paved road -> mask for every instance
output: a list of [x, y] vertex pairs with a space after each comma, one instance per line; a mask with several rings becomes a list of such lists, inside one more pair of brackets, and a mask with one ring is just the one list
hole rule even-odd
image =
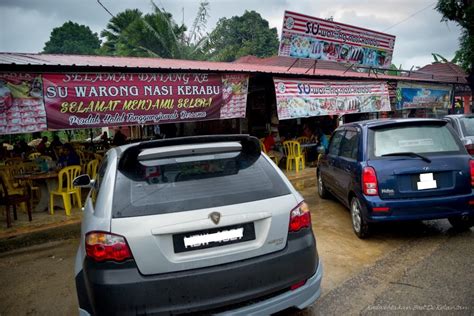
[[[416, 313], [416, 308], [431, 311], [438, 309], [440, 313], [474, 314], [474, 273], [472, 268], [474, 260], [474, 230], [458, 234], [451, 230], [446, 220], [434, 221], [415, 224], [400, 224], [384, 225], [377, 228], [373, 237], [368, 240], [358, 240], [351, 230], [349, 212], [333, 200], [323, 201], [316, 197], [316, 188], [312, 186], [300, 190], [311, 208], [313, 225], [318, 244], [318, 249], [324, 265], [323, 295], [319, 301], [309, 309], [303, 312], [287, 311], [282, 315], [315, 315], [384, 314], [388, 311], [395, 313]], [[54, 242], [0, 254], [0, 315], [76, 315], [77, 303], [73, 278], [73, 263], [79, 239]]]

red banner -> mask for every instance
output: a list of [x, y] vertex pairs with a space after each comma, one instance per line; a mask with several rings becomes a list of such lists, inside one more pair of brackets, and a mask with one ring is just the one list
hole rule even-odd
[[46, 120], [46, 114], [43, 101], [41, 77], [39, 74], [19, 73], [0, 73], [0, 134], [6, 134], [29, 133], [39, 131], [43, 131], [47, 129]]
[[245, 118], [246, 105], [248, 86], [248, 75], [234, 74], [180, 73], [159, 74], [155, 73], [71, 73], [69, 74], [43, 74], [43, 81], [44, 98], [48, 120], [48, 128], [56, 129], [86, 128], [112, 126], [152, 124], [195, 121], [230, 118]]

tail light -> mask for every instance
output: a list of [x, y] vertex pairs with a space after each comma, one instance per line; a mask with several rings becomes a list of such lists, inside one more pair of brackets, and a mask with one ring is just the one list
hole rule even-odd
[[132, 258], [131, 252], [126, 240], [123, 236], [102, 232], [90, 232], [86, 235], [85, 240], [86, 250], [87, 256], [99, 262], [108, 260], [120, 262], [121, 261]]
[[309, 228], [311, 225], [311, 217], [310, 212], [308, 206], [305, 202], [301, 202], [299, 205], [290, 212], [290, 217], [289, 232], [296, 232], [304, 228]]
[[378, 195], [378, 185], [376, 173], [373, 167], [364, 167], [362, 174], [362, 184], [363, 194], [369, 196], [374, 196]]
[[470, 160], [470, 167], [471, 183], [471, 187], [474, 187], [474, 160]]
[[470, 155], [474, 155], [474, 144], [466, 144], [465, 147], [468, 152]]

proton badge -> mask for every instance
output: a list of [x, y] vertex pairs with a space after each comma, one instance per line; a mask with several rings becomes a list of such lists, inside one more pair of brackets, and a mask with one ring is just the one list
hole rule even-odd
[[209, 214], [209, 217], [215, 225], [218, 225], [219, 221], [220, 221], [221, 215], [219, 212], [213, 212]]

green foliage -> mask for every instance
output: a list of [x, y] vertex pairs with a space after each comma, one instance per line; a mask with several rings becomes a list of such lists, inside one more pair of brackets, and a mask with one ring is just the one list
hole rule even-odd
[[456, 54], [455, 58], [460, 65], [467, 71], [473, 73], [474, 51], [474, 0], [438, 0], [436, 8], [443, 16], [443, 21], [450, 20], [456, 22], [463, 28], [463, 32], [460, 38], [460, 47]]
[[397, 76], [400, 75], [400, 70], [402, 70], [402, 66], [401, 63], [399, 67], [398, 68], [395, 64], [391, 64], [389, 70], [387, 72], [388, 76], [389, 75]]
[[278, 50], [279, 42], [276, 28], [269, 28], [269, 23], [262, 18], [260, 14], [254, 11], [247, 11], [241, 16], [235, 16], [229, 19], [223, 18], [219, 20], [215, 28], [210, 35], [206, 48], [209, 52], [211, 59], [222, 61], [232, 61], [240, 57], [248, 55], [254, 55], [260, 57], [265, 57], [275, 55]]
[[100, 46], [100, 41], [97, 33], [93, 33], [89, 27], [84, 25], [80, 25], [71, 21], [67, 21], [61, 26], [53, 29], [51, 33], [49, 41], [45, 42], [44, 53], [61, 54], [68, 54], [91, 55], [96, 54]]
[[101, 48], [101, 53], [108, 55], [121, 55], [120, 48], [125, 49], [123, 46], [127, 47], [126, 49], [132, 49], [132, 47], [128, 47], [126, 39], [122, 36], [124, 31], [133, 23], [137, 20], [142, 19], [142, 13], [137, 9], [128, 9], [122, 12], [111, 18], [105, 29], [101, 32], [100, 36], [106, 39], [103, 44]]
[[159, 8], [152, 1], [153, 12], [145, 15], [137, 9], [131, 10], [127, 10], [118, 14], [110, 20], [105, 30], [101, 32], [101, 36], [105, 38], [105, 42], [101, 48], [101, 53], [106, 55], [123, 56], [155, 57], [185, 59], [203, 59], [201, 32], [205, 26], [208, 17], [207, 13], [208, 1], [202, 2], [195, 21], [193, 25], [193, 31], [190, 36], [186, 36], [186, 27], [183, 25], [179, 25], [173, 20], [172, 15]]

